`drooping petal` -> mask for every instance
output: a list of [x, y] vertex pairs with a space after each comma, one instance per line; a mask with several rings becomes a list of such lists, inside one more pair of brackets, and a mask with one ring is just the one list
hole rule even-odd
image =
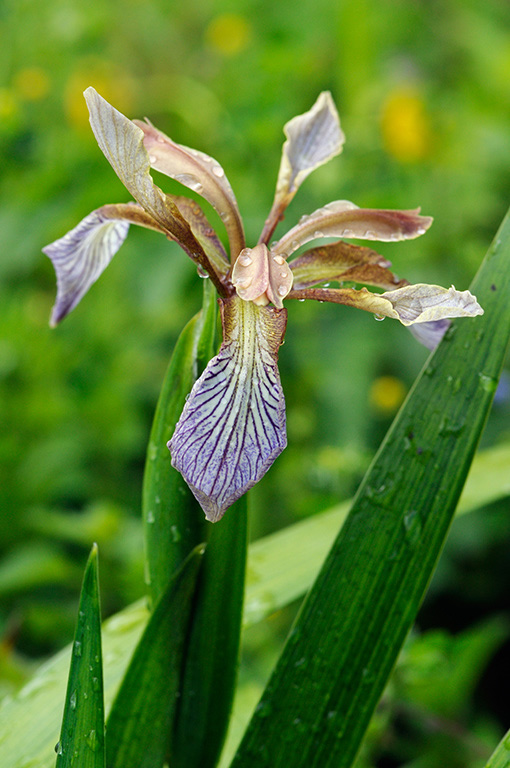
[[194, 386], [169, 444], [173, 466], [180, 471], [210, 521], [214, 522], [220, 519], [226, 509], [261, 478], [286, 445], [285, 404], [277, 366], [278, 350], [282, 342], [286, 324], [286, 310], [272, 307], [259, 307], [236, 296], [221, 302], [224, 339], [220, 352], [210, 363]]
[[293, 289], [307, 288], [322, 282], [336, 281], [362, 283], [390, 289], [406, 283], [398, 279], [388, 268], [392, 264], [381, 255], [372, 249], [347, 243], [342, 240], [329, 245], [318, 247], [307, 251], [289, 263], [294, 276]]
[[266, 305], [269, 301], [279, 308], [283, 307], [282, 301], [292, 288], [293, 278], [292, 273], [285, 261], [280, 255], [272, 255], [265, 244], [258, 244], [254, 249], [249, 248], [243, 249], [235, 263], [232, 273], [232, 282], [239, 296], [246, 301], [252, 301], [261, 306]]
[[282, 157], [276, 187], [276, 191], [272, 208], [259, 241], [267, 244], [277, 224], [300, 185], [313, 170], [325, 163], [341, 152], [345, 138], [341, 129], [337, 111], [330, 93], [322, 92], [313, 106], [309, 111], [290, 120], [284, 127], [286, 138], [282, 150]]
[[418, 323], [409, 326], [409, 330], [414, 337], [422, 344], [426, 347], [431, 350], [435, 349], [442, 339], [450, 325], [451, 321], [447, 319]]
[[159, 225], [139, 206], [134, 203], [124, 205], [107, 205], [94, 211], [84, 218], [76, 227], [61, 238], [45, 247], [43, 251], [52, 261], [56, 272], [57, 282], [57, 297], [52, 313], [50, 324], [54, 326], [59, 322], [74, 308], [105, 269], [121, 246], [127, 236], [130, 223], [135, 223], [153, 229], [160, 230]]
[[223, 169], [215, 159], [202, 152], [175, 143], [167, 136], [149, 123], [135, 120], [135, 124], [140, 127], [144, 134], [144, 144], [149, 154], [151, 166], [156, 170], [178, 181], [199, 194], [213, 206], [224, 222], [229, 239], [232, 261], [236, 258], [245, 245], [243, 226], [235, 196]]
[[405, 326], [457, 317], [471, 317], [483, 314], [483, 310], [469, 291], [458, 291], [453, 287], [446, 289], [440, 286], [423, 284], [416, 284], [406, 286], [379, 294], [373, 294], [363, 287], [359, 290], [350, 288], [338, 289], [314, 288], [292, 291], [288, 298], [302, 298], [333, 302], [353, 306], [373, 313], [379, 316], [397, 319]]
[[224, 287], [200, 244], [172, 198], [155, 185], [150, 175], [150, 159], [143, 143], [144, 136], [143, 131], [127, 118], [115, 109], [90, 86], [84, 93], [90, 115], [90, 123], [99, 146], [122, 182], [136, 200], [156, 221], [170, 237], [178, 242], [197, 264], [209, 274], [220, 294], [225, 295]]
[[310, 240], [326, 237], [336, 237], [388, 241], [396, 241], [415, 238], [425, 233], [432, 223], [432, 218], [418, 215], [420, 209], [408, 210], [360, 209], [350, 201], [335, 201], [300, 219], [299, 223], [283, 236], [272, 248], [273, 252], [288, 256]]

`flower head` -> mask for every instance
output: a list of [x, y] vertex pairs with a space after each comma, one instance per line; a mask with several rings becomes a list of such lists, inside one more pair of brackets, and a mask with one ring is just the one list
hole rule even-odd
[[[208, 155], [175, 143], [148, 122], [130, 121], [105, 101], [93, 88], [85, 90], [91, 125], [99, 146], [136, 203], [106, 205], [92, 212], [65, 236], [43, 249], [53, 262], [57, 277], [57, 297], [50, 324], [54, 325], [64, 318], [77, 304], [102, 273], [124, 241], [131, 223], [150, 228], [177, 242], [198, 267], [210, 277], [219, 294], [223, 331], [222, 347], [194, 385], [169, 444], [173, 466], [180, 471], [211, 522], [219, 520], [227, 508], [261, 478], [286, 445], [285, 404], [277, 364], [279, 347], [283, 341], [287, 317], [283, 299], [313, 299], [350, 305], [409, 325], [419, 340], [433, 349], [448, 327], [448, 318], [483, 314], [472, 294], [425, 284], [411, 285], [390, 272], [391, 264], [371, 248], [348, 243], [343, 239], [392, 241], [416, 238], [424, 233], [433, 221], [414, 210], [361, 209], [349, 201], [335, 201], [304, 217], [280, 239], [269, 245], [273, 233], [301, 183], [312, 171], [342, 151], [344, 137], [330, 93], [322, 92], [311, 110], [287, 123], [274, 201], [257, 245], [248, 248], [236, 199], [222, 167]], [[229, 254], [198, 204], [186, 197], [166, 194], [152, 181], [151, 167], [167, 175], [202, 196], [216, 209], [226, 227]], [[304, 244], [322, 238], [344, 238], [306, 251], [289, 262], [289, 258]], [[382, 292], [370, 292], [366, 286], [378, 287]], [[335, 281], [343, 287], [325, 287]]]

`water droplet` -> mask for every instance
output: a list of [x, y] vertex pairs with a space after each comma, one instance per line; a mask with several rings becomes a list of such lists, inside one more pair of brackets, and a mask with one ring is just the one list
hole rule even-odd
[[247, 266], [251, 265], [253, 261], [251, 257], [247, 254], [241, 254], [239, 257], [239, 263], [243, 266]]
[[224, 223], [228, 222], [229, 221], [231, 217], [229, 213], [225, 211], [221, 210], [219, 211], [218, 212], [220, 217]]
[[77, 700], [77, 696], [76, 691], [73, 691], [70, 697], [69, 704], [71, 709], [74, 710], [76, 709]]
[[320, 230], [316, 230], [314, 233], [314, 238], [322, 238], [324, 237], [324, 233]]
[[203, 279], [207, 279], [209, 276], [209, 274], [199, 265], [197, 265], [197, 273], [199, 277]]
[[95, 730], [91, 730], [86, 738], [87, 743], [91, 750], [95, 752], [99, 746], [99, 741], [98, 736]]
[[305, 301], [305, 299], [303, 298], [299, 298], [298, 301], [301, 302], [301, 303]]
[[282, 297], [287, 295], [288, 291], [287, 287], [284, 285], [280, 285], [277, 290], [278, 294], [278, 295]]
[[285, 258], [284, 260], [283, 256], [277, 254], [272, 257], [275, 263], [279, 264], [277, 265], [283, 265], [285, 262]]
[[403, 519], [403, 523], [405, 531], [406, 538], [410, 544], [416, 544], [421, 536], [422, 530], [422, 524], [417, 510], [411, 510], [406, 513]]
[[181, 534], [179, 530], [176, 525], [171, 525], [170, 529], [171, 537], [172, 542], [176, 543], [180, 541], [181, 539]]
[[153, 155], [149, 155], [149, 160], [151, 165], [155, 165], [157, 162], [157, 157]]
[[62, 744], [59, 740], [55, 746], [54, 750], [57, 755], [62, 755], [63, 753], [63, 749]]
[[80, 657], [82, 654], [82, 643], [79, 641], [75, 641], [73, 650], [75, 656]]
[[496, 391], [498, 382], [496, 378], [487, 375], [479, 372], [479, 377], [482, 388], [487, 392], [492, 394]]
[[212, 171], [215, 176], [221, 179], [224, 175], [224, 171], [222, 167], [218, 165], [214, 166], [213, 165]]
[[146, 522], [149, 524], [154, 524], [155, 520], [154, 511], [151, 509], [147, 511], [146, 518]]
[[280, 275], [282, 278], [286, 278], [288, 274], [288, 272], [284, 270], [283, 269], [280, 273]]
[[385, 318], [386, 317], [378, 314], [375, 314], [374, 317], [375, 320], [378, 321], [383, 321]]

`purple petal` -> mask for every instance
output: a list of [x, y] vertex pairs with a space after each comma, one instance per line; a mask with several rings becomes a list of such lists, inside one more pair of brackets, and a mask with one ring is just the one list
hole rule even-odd
[[210, 363], [192, 390], [168, 447], [172, 455], [172, 464], [183, 476], [211, 522], [219, 520], [226, 509], [259, 480], [286, 446], [285, 405], [277, 364], [278, 350], [282, 342], [286, 324], [286, 310], [267, 306], [260, 307], [236, 297], [221, 301], [224, 340], [220, 352]]
[[440, 320], [418, 323], [408, 327], [413, 336], [422, 344], [426, 347], [431, 350], [435, 349], [442, 339], [446, 331], [449, 327], [452, 321], [448, 319], [442, 319]]
[[54, 326], [60, 321], [75, 307], [108, 265], [126, 238], [129, 228], [129, 221], [113, 218], [104, 214], [104, 209], [97, 209], [84, 218], [75, 228], [58, 240], [43, 248], [43, 252], [52, 260], [57, 275], [57, 298], [52, 313], [50, 324]]

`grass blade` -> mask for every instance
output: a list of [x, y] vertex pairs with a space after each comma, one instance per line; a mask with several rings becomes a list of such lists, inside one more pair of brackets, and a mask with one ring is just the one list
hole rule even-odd
[[79, 603], [79, 616], [74, 640], [60, 740], [57, 746], [56, 768], [105, 768], [103, 681], [101, 645], [101, 628], [97, 560], [97, 546], [94, 545], [86, 566]]
[[483, 317], [454, 324], [426, 366], [390, 430], [360, 488], [351, 511], [301, 611], [281, 657], [231, 766], [246, 768], [318, 766], [339, 768], [351, 766], [402, 644], [412, 624], [445, 539], [464, 482], [493, 399], [510, 334], [508, 298], [510, 291], [510, 221], [507, 215], [471, 288], [486, 311]]
[[125, 768], [132, 765], [138, 768], [162, 768], [167, 753], [168, 735], [171, 730], [178, 700], [181, 672], [188, 625], [199, 568], [204, 548], [197, 547], [174, 576], [155, 609], [139, 642], [111, 710], [107, 725], [107, 768]]
[[172, 434], [194, 382], [213, 354], [217, 304], [214, 288], [208, 280], [204, 280], [204, 297], [203, 308], [185, 327], [178, 340], [166, 373], [155, 414], [147, 452], [142, 501], [146, 558], [146, 571], [151, 602], [155, 604], [166, 588], [170, 577], [188, 555], [193, 548], [206, 539], [206, 524], [202, 510], [190, 492], [181, 475], [171, 466], [170, 455], [166, 445]]

